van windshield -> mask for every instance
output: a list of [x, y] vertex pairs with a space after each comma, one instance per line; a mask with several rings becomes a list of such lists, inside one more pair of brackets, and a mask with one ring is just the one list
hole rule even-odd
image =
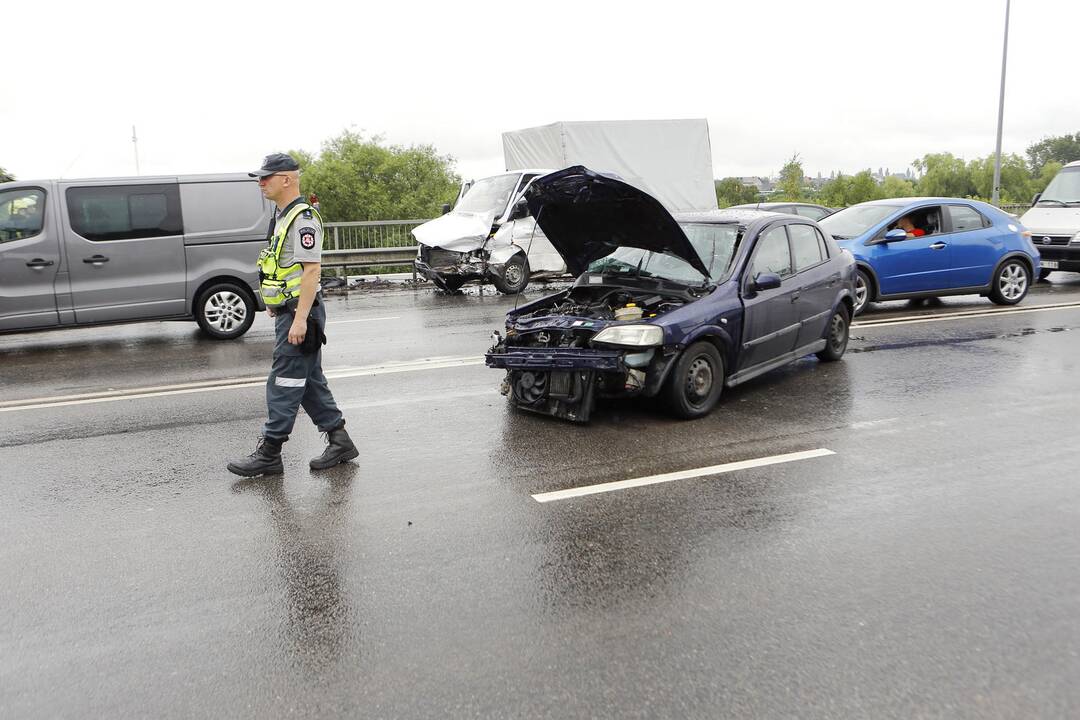
[[511, 194], [515, 188], [520, 174], [506, 174], [482, 179], [474, 183], [467, 191], [455, 210], [460, 212], [481, 213], [494, 212], [496, 216], [500, 215], [506, 206]]
[[1063, 206], [1075, 207], [1080, 205], [1080, 166], [1063, 168], [1049, 183], [1036, 204], [1040, 207]]

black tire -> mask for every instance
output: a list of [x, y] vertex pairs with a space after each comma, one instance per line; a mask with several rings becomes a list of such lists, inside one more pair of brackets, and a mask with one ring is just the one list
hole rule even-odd
[[667, 406], [675, 416], [686, 419], [699, 418], [709, 413], [716, 405], [721, 394], [724, 382], [724, 364], [720, 353], [712, 342], [700, 341], [689, 346], [677, 360], [665, 387], [665, 398]]
[[510, 258], [504, 265], [502, 276], [494, 276], [492, 280], [493, 284], [498, 291], [505, 294], [516, 294], [521, 292], [529, 285], [529, 266], [527, 258], [524, 254], [519, 253]]
[[1026, 296], [1031, 284], [1031, 272], [1026, 264], [1022, 260], [1015, 258], [1010, 258], [1001, 263], [993, 274], [990, 292], [988, 296], [993, 303], [1000, 305], [1014, 305], [1018, 303]]
[[874, 296], [873, 282], [868, 273], [861, 269], [856, 271], [854, 306], [853, 315], [856, 316], [862, 313], [873, 300]]
[[850, 322], [848, 310], [846, 305], [841, 304], [830, 319], [826, 333], [826, 347], [815, 354], [821, 362], [832, 362], [840, 360], [845, 352], [849, 337]]
[[1039, 281], [1045, 281], [1048, 277], [1053, 271], [1052, 269], [1048, 268], [1040, 268], [1038, 278]]
[[198, 326], [211, 338], [217, 340], [230, 340], [241, 336], [250, 328], [254, 320], [256, 305], [250, 290], [237, 284], [228, 282], [220, 282], [212, 285], [203, 290], [195, 300], [193, 310]]

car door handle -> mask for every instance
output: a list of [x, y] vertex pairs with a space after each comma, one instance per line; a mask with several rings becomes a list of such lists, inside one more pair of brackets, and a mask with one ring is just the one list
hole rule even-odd
[[25, 264], [29, 267], [40, 270], [45, 267], [53, 265], [55, 263], [49, 259], [48, 261], [41, 258], [35, 258]]
[[940, 250], [946, 248], [947, 244], [943, 242], [937, 242], [930, 245], [929, 248], [935, 250]]
[[108, 261], [110, 259], [102, 255], [96, 255], [91, 257], [82, 259], [84, 263], [99, 265]]
[[794, 291], [791, 295], [791, 301], [792, 303], [796, 302], [799, 298], [800, 296], [800, 292], [798, 291]]

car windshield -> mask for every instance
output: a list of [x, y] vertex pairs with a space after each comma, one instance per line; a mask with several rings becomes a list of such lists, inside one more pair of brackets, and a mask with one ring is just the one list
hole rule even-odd
[[841, 210], [818, 221], [820, 226], [836, 238], [849, 238], [861, 235], [884, 219], [898, 210], [899, 206], [888, 204], [860, 204]]
[[516, 174], [506, 174], [482, 179], [474, 183], [467, 191], [454, 211], [480, 213], [494, 212], [496, 216], [500, 215], [506, 206], [511, 194], [515, 188], [520, 175]]
[[[704, 280], [702, 273], [685, 260], [670, 253], [660, 253], [633, 247], [624, 246], [589, 264], [588, 271], [593, 273], [616, 274], [660, 278], [678, 283], [698, 285]], [[725, 224], [685, 223], [680, 226], [709, 271], [709, 280], [718, 281], [728, 273], [740, 235], [738, 224]]]
[[1065, 204], [1073, 206], [1080, 205], [1080, 167], [1072, 167], [1063, 169], [1052, 179], [1043, 192], [1037, 204], [1041, 206], [1049, 206]]

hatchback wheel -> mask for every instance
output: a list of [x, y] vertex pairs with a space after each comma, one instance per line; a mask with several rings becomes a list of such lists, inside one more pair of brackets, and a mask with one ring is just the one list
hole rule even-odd
[[1031, 274], [1027, 267], [1022, 261], [1015, 259], [1010, 259], [1001, 264], [995, 272], [993, 283], [989, 297], [994, 304], [1005, 305], [1014, 305], [1020, 302], [1026, 295], [1030, 285]]
[[254, 319], [255, 305], [249, 292], [234, 283], [217, 283], [204, 290], [195, 300], [194, 314], [199, 327], [213, 339], [223, 340], [236, 338], [244, 334], [250, 327]]
[[868, 274], [861, 269], [856, 271], [855, 286], [855, 293], [853, 315], [857, 316], [862, 313], [872, 299], [872, 282]]
[[712, 343], [704, 341], [693, 344], [685, 350], [677, 361], [667, 382], [666, 393], [667, 404], [675, 416], [688, 419], [701, 417], [710, 412], [719, 400], [724, 380], [724, 366], [720, 353]]
[[829, 362], [840, 360], [845, 352], [849, 337], [849, 324], [848, 311], [845, 305], [841, 304], [830, 320], [826, 338], [826, 347], [815, 355], [822, 361]]

